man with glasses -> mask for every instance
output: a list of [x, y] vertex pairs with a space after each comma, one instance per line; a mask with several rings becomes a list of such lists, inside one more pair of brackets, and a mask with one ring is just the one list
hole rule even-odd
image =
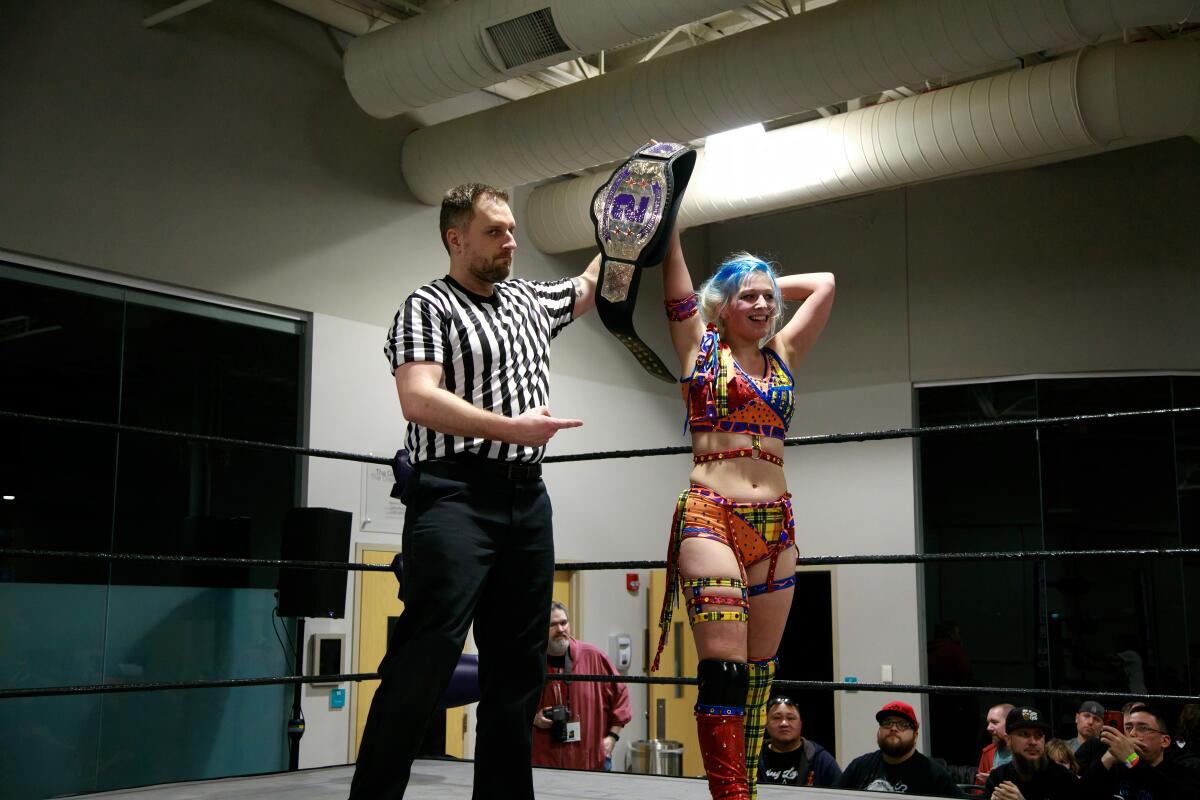
[[1079, 797], [1080, 782], [1065, 768], [1049, 759], [1045, 751], [1046, 738], [1051, 734], [1051, 726], [1036, 708], [1016, 707], [1008, 712], [1004, 726], [1009, 742], [1011, 761], [992, 770], [984, 789], [984, 796], [996, 800], [1074, 800]]
[[1200, 757], [1173, 746], [1166, 716], [1159, 710], [1147, 704], [1131, 711], [1125, 718], [1124, 733], [1109, 725], [1102, 727], [1099, 738], [1108, 749], [1083, 775], [1084, 797], [1107, 800], [1113, 796], [1133, 800], [1194, 800], [1200, 797]]
[[879, 725], [877, 736], [879, 750], [856, 758], [847, 767], [838, 783], [838, 788], [957, 798], [964, 797], [947, 771], [916, 750], [916, 740], [919, 726], [914, 710], [906, 702], [894, 701], [884, 705], [876, 715]]

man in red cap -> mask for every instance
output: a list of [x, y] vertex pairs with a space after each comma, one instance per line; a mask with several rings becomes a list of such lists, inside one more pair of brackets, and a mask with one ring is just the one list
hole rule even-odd
[[876, 715], [879, 725], [877, 736], [879, 750], [856, 758], [847, 766], [837, 788], [959, 798], [964, 796], [946, 770], [916, 750], [916, 741], [919, 724], [913, 708], [905, 702], [894, 701], [884, 705]]

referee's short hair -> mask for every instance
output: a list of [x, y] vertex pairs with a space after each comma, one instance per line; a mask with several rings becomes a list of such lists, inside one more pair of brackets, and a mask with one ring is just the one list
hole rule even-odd
[[507, 192], [485, 184], [477, 183], [467, 183], [452, 188], [444, 195], [441, 206], [439, 225], [442, 242], [449, 254], [449, 247], [445, 236], [450, 228], [454, 228], [464, 232], [474, 216], [475, 204], [478, 198], [483, 197], [508, 203], [509, 197]]

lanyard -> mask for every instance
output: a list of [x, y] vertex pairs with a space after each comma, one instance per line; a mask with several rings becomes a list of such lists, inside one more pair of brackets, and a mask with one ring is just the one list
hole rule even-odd
[[[555, 699], [555, 705], [565, 705], [570, 709], [570, 696], [571, 688], [569, 682], [561, 681], [553, 681], [553, 688]], [[572, 672], [573, 664], [570, 654], [569, 646], [563, 657], [564, 661], [564, 667], [562, 673], [554, 673], [557, 674], [569, 674]], [[562, 703], [562, 697], [564, 690], [566, 695], [566, 702]]]

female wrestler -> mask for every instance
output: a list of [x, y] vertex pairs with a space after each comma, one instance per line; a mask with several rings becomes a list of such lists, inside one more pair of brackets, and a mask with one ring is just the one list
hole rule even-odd
[[[744, 252], [730, 257], [695, 294], [676, 231], [662, 269], [671, 340], [683, 367], [681, 380], [695, 458], [690, 488], [679, 497], [668, 555], [667, 589], [662, 616], [659, 655], [665, 642], [677, 585], [683, 592], [698, 651], [699, 690], [696, 714], [700, 747], [713, 798], [752, 798], [776, 654], [792, 601], [796, 555], [791, 507], [783, 465], [783, 442], [794, 404], [792, 373], [807, 355], [827, 322], [834, 295], [834, 276], [826, 272], [777, 277], [769, 264]], [[783, 301], [803, 301], [795, 313], [783, 324]]]

